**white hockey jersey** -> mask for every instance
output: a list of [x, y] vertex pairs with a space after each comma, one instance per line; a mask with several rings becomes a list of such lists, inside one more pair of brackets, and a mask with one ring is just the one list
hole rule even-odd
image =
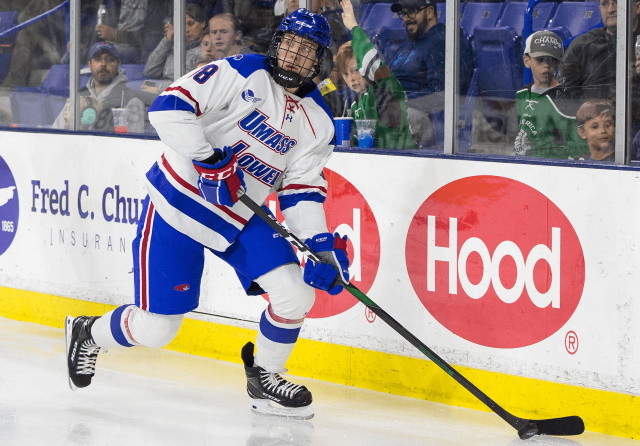
[[165, 90], [150, 107], [149, 118], [161, 139], [168, 147], [158, 161], [147, 173], [149, 195], [158, 213], [173, 227], [214, 250], [224, 251], [252, 216], [252, 212], [240, 202], [231, 207], [213, 205], [200, 197], [197, 186], [198, 175], [191, 160], [203, 160], [213, 155], [213, 148], [232, 147], [243, 171], [247, 194], [257, 203], [262, 203], [271, 192], [277, 191], [281, 208], [292, 230], [309, 225], [307, 234], [297, 234], [304, 238], [327, 230], [322, 203], [326, 196], [326, 183], [322, 171], [333, 149], [332, 142], [334, 130], [332, 116], [316, 87], [299, 97], [287, 92], [271, 78], [265, 55], [240, 55], [217, 61], [188, 73]]

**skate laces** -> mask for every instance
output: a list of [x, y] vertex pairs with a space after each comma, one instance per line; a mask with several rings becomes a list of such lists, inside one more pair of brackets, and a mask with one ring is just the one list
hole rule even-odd
[[261, 375], [260, 379], [265, 389], [283, 396], [287, 398], [292, 398], [302, 387], [302, 386], [288, 381], [284, 379], [278, 374], [265, 371], [261, 371]]
[[96, 344], [89, 340], [85, 340], [82, 344], [79, 352], [77, 365], [75, 369], [77, 374], [93, 375], [95, 373], [95, 369], [98, 353], [100, 351], [100, 347], [96, 345]]

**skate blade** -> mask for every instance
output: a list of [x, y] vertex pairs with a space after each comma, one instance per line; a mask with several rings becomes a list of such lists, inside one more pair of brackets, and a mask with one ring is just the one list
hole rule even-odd
[[66, 355], [68, 375], [68, 381], [70, 389], [73, 391], [77, 390], [77, 387], [73, 383], [70, 376], [70, 372], [68, 368], [68, 362], [69, 352], [71, 341], [72, 332], [73, 324], [74, 317], [68, 315], [65, 320], [65, 331]]
[[292, 408], [284, 407], [265, 399], [251, 399], [251, 410], [255, 413], [259, 414], [279, 416], [294, 419], [306, 420], [314, 417], [314, 410], [310, 405], [304, 407]]

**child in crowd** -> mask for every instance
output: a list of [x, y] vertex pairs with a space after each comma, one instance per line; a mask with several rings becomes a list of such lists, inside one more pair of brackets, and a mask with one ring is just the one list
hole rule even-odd
[[588, 147], [576, 132], [575, 115], [576, 103], [555, 77], [564, 53], [562, 41], [555, 33], [548, 31], [539, 31], [530, 35], [527, 39], [523, 58], [525, 66], [531, 69], [534, 82], [516, 93], [516, 104], [520, 129], [515, 141], [514, 154], [549, 158], [578, 159], [588, 157]]
[[605, 100], [589, 100], [581, 105], [576, 114], [577, 131], [580, 137], [584, 139], [588, 144], [591, 160], [615, 162], [615, 111], [612, 102]]
[[[356, 119], [376, 119], [374, 148], [387, 148], [410, 149], [416, 148], [416, 142], [409, 128], [407, 112], [407, 99], [404, 91], [394, 75], [382, 59], [362, 28], [357, 25], [351, 0], [342, 0], [344, 26], [352, 32], [352, 40], [341, 45], [336, 56], [336, 66], [346, 85], [358, 95], [351, 106], [352, 116]], [[355, 138], [351, 144], [357, 145]]]

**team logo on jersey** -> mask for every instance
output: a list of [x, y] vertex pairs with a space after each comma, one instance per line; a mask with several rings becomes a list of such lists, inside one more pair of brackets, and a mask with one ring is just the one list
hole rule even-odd
[[244, 90], [241, 94], [242, 99], [247, 102], [251, 103], [255, 103], [261, 101], [262, 99], [255, 96], [253, 91], [250, 89], [246, 89], [248, 90]]
[[297, 144], [297, 140], [290, 137], [277, 130], [267, 123], [268, 116], [256, 108], [238, 122], [238, 126], [252, 137], [277, 153], [281, 154], [285, 154]]
[[174, 290], [179, 291], [187, 291], [190, 289], [190, 285], [188, 284], [181, 284], [174, 287]]

